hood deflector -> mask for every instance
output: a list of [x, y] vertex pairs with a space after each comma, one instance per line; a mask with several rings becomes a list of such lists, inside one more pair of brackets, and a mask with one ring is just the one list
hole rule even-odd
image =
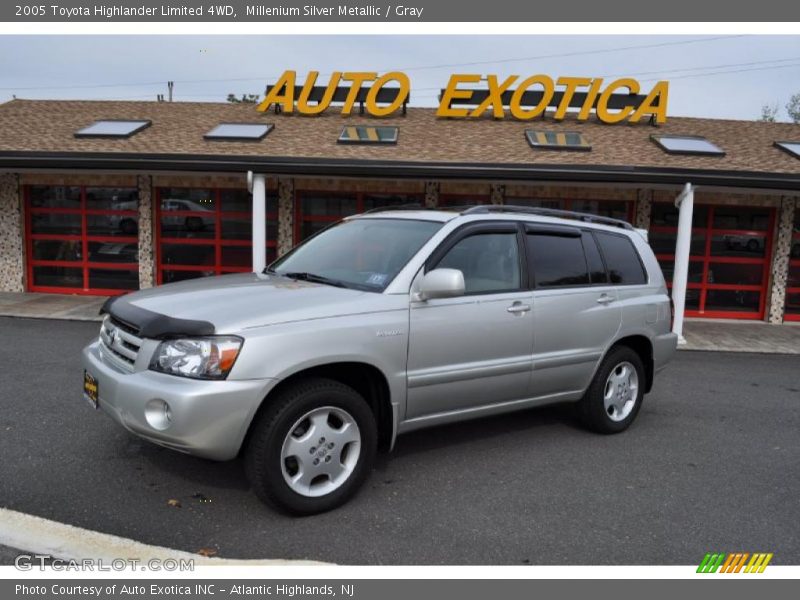
[[136, 330], [139, 337], [154, 339], [164, 339], [185, 336], [207, 336], [215, 334], [215, 328], [213, 324], [207, 321], [175, 318], [138, 307], [126, 300], [124, 296], [116, 296], [108, 299], [100, 309], [100, 314], [110, 314], [111, 317]]

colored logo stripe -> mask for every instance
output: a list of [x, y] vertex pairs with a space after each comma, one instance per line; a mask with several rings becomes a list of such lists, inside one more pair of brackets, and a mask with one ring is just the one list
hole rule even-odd
[[696, 570], [697, 573], [736, 573], [763, 573], [773, 556], [773, 553], [756, 553], [752, 554], [739, 552], [737, 553], [707, 553]]

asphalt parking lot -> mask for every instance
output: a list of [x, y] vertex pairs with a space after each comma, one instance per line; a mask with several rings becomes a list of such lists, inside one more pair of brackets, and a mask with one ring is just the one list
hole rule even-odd
[[214, 463], [165, 450], [132, 437], [82, 400], [79, 349], [97, 335], [97, 323], [0, 318], [0, 489], [0, 506], [87, 528], [191, 552], [210, 547], [226, 558], [301, 558], [351, 564], [697, 564], [708, 551], [774, 552], [773, 564], [800, 564], [800, 357], [683, 351], [657, 382], [632, 429], [618, 436], [601, 436], [584, 431], [572, 419], [569, 408], [553, 407], [413, 433], [400, 438], [394, 454], [383, 458], [362, 492], [349, 505], [328, 514], [300, 519], [283, 516], [260, 504], [249, 491], [240, 462]]

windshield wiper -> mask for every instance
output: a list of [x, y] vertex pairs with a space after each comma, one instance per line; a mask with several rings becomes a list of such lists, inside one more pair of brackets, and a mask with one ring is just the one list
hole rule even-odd
[[279, 273], [279, 274], [292, 279], [300, 280], [329, 285], [344, 288], [350, 287], [344, 282], [308, 272], [287, 272], [285, 273]]

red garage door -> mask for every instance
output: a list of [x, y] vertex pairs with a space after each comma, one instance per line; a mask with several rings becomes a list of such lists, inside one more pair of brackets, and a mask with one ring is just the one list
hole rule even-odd
[[787, 285], [785, 309], [785, 321], [800, 321], [800, 207], [795, 210], [795, 217], [791, 245], [789, 269], [787, 281]]
[[[775, 212], [773, 208], [718, 205], [694, 205], [692, 232], [685, 315], [697, 317], [743, 319], [764, 319]], [[677, 234], [678, 211], [672, 203], [653, 203], [649, 240], [670, 286], [674, 267], [675, 242]]]
[[[188, 188], [159, 188], [156, 193], [157, 247], [157, 280], [159, 284], [206, 276], [238, 272], [249, 272], [252, 268], [252, 196], [244, 189]], [[277, 207], [274, 192], [268, 191], [267, 202], [267, 259], [270, 263], [275, 257], [277, 233]]]
[[75, 186], [43, 186], [35, 185], [24, 188], [26, 211], [26, 242], [27, 286], [30, 291], [79, 294], [116, 295], [138, 288], [138, 191], [134, 188], [110, 188]]

